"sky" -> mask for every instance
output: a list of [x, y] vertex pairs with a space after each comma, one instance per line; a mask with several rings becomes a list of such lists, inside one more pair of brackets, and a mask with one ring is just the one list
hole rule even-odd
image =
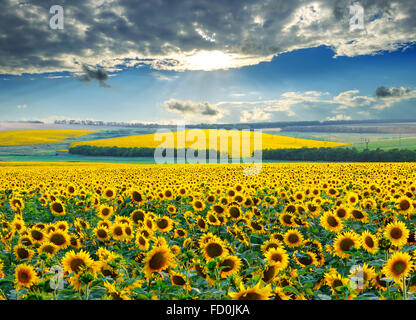
[[[413, 0], [391, 1], [375, 0], [357, 1], [341, 0], [303, 1], [265, 0], [209, 0], [165, 0], [139, 1], [75, 0], [33, 1], [1, 0], [0, 23], [0, 121], [40, 120], [46, 122], [68, 119], [152, 123], [174, 123], [180, 119], [190, 123], [219, 123], [315, 120], [416, 119], [416, 7]], [[63, 30], [51, 27], [59, 12], [49, 10], [55, 4], [63, 9]], [[359, 20], [351, 21], [351, 6], [363, 8], [363, 24], [354, 29]]]

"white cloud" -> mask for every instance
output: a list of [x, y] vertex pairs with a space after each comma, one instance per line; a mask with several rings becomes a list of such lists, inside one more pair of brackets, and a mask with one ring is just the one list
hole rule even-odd
[[81, 63], [101, 67], [110, 72], [121, 70], [127, 66], [149, 65], [154, 69], [182, 71], [187, 70], [211, 70], [235, 68], [251, 65], [270, 60], [277, 55], [299, 49], [326, 46], [332, 48], [335, 56], [373, 55], [383, 51], [394, 51], [416, 41], [414, 0], [362, 1], [365, 11], [365, 30], [349, 32], [349, 0], [319, 0], [307, 3], [302, 0], [277, 0], [271, 1], [255, 0], [242, 4], [238, 2], [221, 0], [201, 1], [197, 0], [173, 2], [169, 0], [153, 1], [151, 6], [146, 2], [123, 2], [87, 0], [65, 5], [65, 29], [60, 32], [50, 30], [47, 12], [49, 8], [42, 2], [34, 2], [20, 8], [16, 0], [4, 0], [0, 14], [0, 29], [5, 37], [0, 35], [0, 74], [12, 74], [58, 72], [79, 72]]
[[22, 105], [17, 105], [16, 108], [19, 109], [26, 109], [27, 108], [27, 104], [20, 104]]
[[271, 114], [265, 112], [259, 108], [254, 108], [254, 109], [252, 112], [244, 110], [240, 118], [240, 122], [254, 122], [267, 121], [271, 118]]
[[331, 117], [327, 117], [326, 120], [331, 121], [347, 120], [351, 120], [351, 116], [349, 116], [341, 114], [337, 114], [336, 116]]

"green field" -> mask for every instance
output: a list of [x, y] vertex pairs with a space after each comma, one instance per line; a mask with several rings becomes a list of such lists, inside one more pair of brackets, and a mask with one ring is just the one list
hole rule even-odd
[[343, 142], [351, 144], [347, 147], [354, 147], [358, 150], [362, 150], [366, 148], [366, 142], [368, 139], [368, 147], [370, 150], [374, 150], [378, 148], [385, 150], [398, 149], [407, 149], [416, 150], [416, 138], [415, 134], [393, 134], [389, 133], [383, 134], [369, 134], [347, 133], [333, 133], [311, 132], [290, 132], [268, 131], [265, 130], [264, 132], [272, 134], [288, 136], [297, 138], [310, 139], [335, 142]]

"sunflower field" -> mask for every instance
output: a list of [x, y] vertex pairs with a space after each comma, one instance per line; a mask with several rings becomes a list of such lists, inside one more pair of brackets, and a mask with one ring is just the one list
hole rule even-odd
[[0, 300], [32, 299], [55, 300], [124, 299], [277, 300], [414, 299], [416, 290], [415, 260], [416, 256], [415, 222], [416, 218], [416, 165], [411, 163], [265, 163], [259, 175], [244, 175], [244, 164], [167, 165], [83, 164], [27, 164], [3, 163], [0, 167]]

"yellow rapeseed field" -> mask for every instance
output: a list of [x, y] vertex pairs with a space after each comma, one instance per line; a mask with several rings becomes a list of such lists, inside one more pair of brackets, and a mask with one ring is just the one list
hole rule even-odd
[[413, 299], [416, 291], [415, 267], [416, 251], [415, 225], [416, 217], [416, 163], [263, 163], [261, 174], [246, 176], [243, 170], [247, 165], [235, 164], [162, 165], [32, 163], [4, 163], [0, 166], [0, 299], [232, 299], [241, 300], [383, 299]]
[[[79, 145], [88, 145], [102, 147], [111, 147], [128, 148], [132, 147], [157, 148], [163, 142], [165, 148], [177, 148], [178, 144], [178, 135], [181, 135], [179, 141], [184, 141], [186, 149], [192, 146], [194, 150], [205, 150], [210, 149], [210, 134], [214, 136], [214, 146], [215, 150], [220, 150], [220, 137], [228, 138], [228, 151], [231, 155], [233, 148], [238, 151], [244, 156], [250, 155], [256, 148], [254, 131], [250, 131], [250, 136], [246, 136], [240, 131], [208, 129], [190, 129], [178, 132], [174, 131], [172, 134], [173, 140], [165, 140], [165, 133], [160, 133], [140, 135], [116, 138], [77, 142], [71, 144], [72, 148]], [[261, 149], [280, 149], [309, 147], [307, 148], [332, 147], [345, 146], [345, 143], [339, 143], [296, 138], [276, 135], [265, 133], [261, 133], [262, 141]], [[237, 143], [232, 142], [232, 133], [237, 137]], [[242, 146], [251, 146], [245, 151]]]
[[79, 130], [17, 130], [13, 131], [0, 131], [0, 146], [30, 145], [35, 144], [45, 144], [60, 143], [65, 139], [78, 137], [95, 132], [97, 131]]

